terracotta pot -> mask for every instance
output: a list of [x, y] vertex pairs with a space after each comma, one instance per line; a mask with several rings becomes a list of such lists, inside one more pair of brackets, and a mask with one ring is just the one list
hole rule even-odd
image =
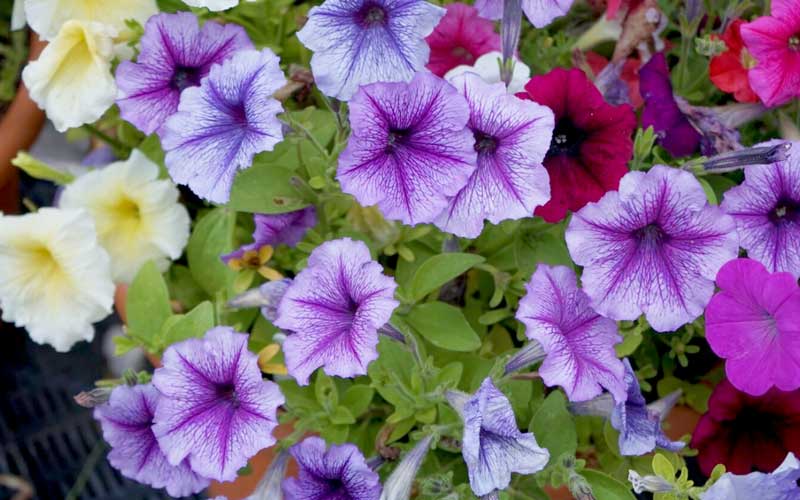
[[[0, 211], [7, 213], [16, 213], [19, 208], [20, 197], [19, 188], [19, 173], [17, 168], [11, 164], [11, 160], [15, 157], [20, 150], [26, 150], [34, 143], [40, 132], [45, 120], [45, 115], [31, 99], [24, 84], [20, 82], [16, 95], [0, 121]], [[39, 40], [37, 35], [31, 31], [29, 61], [38, 58], [46, 43]]]
[[691, 435], [700, 419], [702, 414], [687, 406], [680, 405], [674, 407], [670, 412], [666, 419], [666, 424], [664, 427], [665, 432], [670, 439], [677, 440], [687, 434]]

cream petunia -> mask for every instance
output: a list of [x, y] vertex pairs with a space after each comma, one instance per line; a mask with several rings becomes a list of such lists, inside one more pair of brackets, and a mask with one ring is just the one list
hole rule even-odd
[[27, 66], [23, 72], [23, 80], [29, 91], [32, 99], [45, 111], [57, 130], [63, 132], [69, 128], [96, 121], [114, 103], [117, 91], [115, 82], [110, 70], [113, 53], [112, 31], [107, 27], [99, 24], [67, 21], [57, 36], [44, 50], [39, 58]]
[[52, 345], [57, 351], [66, 352], [79, 340], [92, 340], [94, 333], [93, 324], [110, 314], [114, 292], [108, 254], [100, 247], [91, 218], [85, 211], [44, 208], [35, 213], [19, 216], [0, 216], [0, 305], [3, 320], [25, 327], [34, 341]]
[[144, 25], [148, 18], [159, 11], [155, 0], [25, 0], [25, 12], [29, 24], [44, 40], [50, 40], [57, 36], [62, 26], [71, 19], [88, 23], [93, 22], [104, 24], [110, 26], [118, 33], [124, 33], [127, 29], [125, 21], [129, 19], [135, 20]]
[[130, 283], [143, 264], [154, 259], [162, 271], [168, 267], [170, 259], [177, 259], [181, 254], [189, 238], [190, 219], [186, 208], [178, 202], [179, 191], [170, 180], [158, 180], [158, 167], [136, 149], [126, 161], [113, 163], [104, 168], [90, 172], [80, 177], [66, 187], [61, 197], [60, 206], [64, 208], [83, 208], [90, 212], [95, 222], [100, 243], [110, 253], [113, 279], [117, 282]]

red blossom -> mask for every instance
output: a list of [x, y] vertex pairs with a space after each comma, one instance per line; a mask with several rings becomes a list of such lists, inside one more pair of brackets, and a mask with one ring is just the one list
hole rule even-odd
[[719, 38], [726, 44], [727, 50], [711, 59], [709, 69], [710, 79], [715, 86], [724, 92], [731, 93], [738, 102], [759, 102], [758, 97], [752, 89], [748, 79], [748, 72], [756, 63], [745, 46], [741, 37], [740, 28], [745, 22], [739, 19], [733, 21]]
[[500, 36], [495, 32], [493, 23], [489, 20], [480, 17], [477, 10], [472, 6], [461, 3], [454, 3], [446, 6], [446, 13], [434, 30], [426, 39], [431, 50], [429, 62], [426, 67], [437, 76], [443, 76], [451, 69], [460, 65], [472, 65], [479, 56], [492, 51], [500, 50]]

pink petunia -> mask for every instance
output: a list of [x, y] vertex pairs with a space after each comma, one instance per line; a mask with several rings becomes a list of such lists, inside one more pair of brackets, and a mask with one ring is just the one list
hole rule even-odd
[[500, 50], [500, 36], [495, 32], [494, 23], [479, 16], [478, 12], [474, 7], [461, 3], [454, 3], [446, 6], [447, 12], [433, 31], [426, 39], [431, 51], [427, 68], [438, 76], [443, 76], [451, 69], [461, 65], [473, 65], [476, 59], [482, 55], [492, 51]]

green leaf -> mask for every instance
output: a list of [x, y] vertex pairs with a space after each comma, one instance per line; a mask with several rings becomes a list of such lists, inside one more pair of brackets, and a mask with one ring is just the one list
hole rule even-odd
[[165, 164], [165, 154], [162, 148], [158, 134], [152, 134], [139, 144], [138, 149], [149, 159], [159, 167], [159, 176], [162, 178], [168, 178], [168, 173]]
[[433, 291], [467, 271], [477, 264], [482, 263], [485, 259], [479, 255], [463, 253], [446, 253], [433, 256], [425, 261], [416, 271], [410, 286], [411, 297], [417, 302]]
[[321, 408], [315, 397], [313, 389], [309, 386], [301, 387], [293, 380], [282, 380], [277, 382], [286, 400], [286, 404], [289, 409], [294, 411], [299, 410], [315, 411]]
[[355, 423], [355, 418], [349, 410], [343, 406], [337, 406], [333, 412], [331, 412], [329, 416], [331, 423], [338, 425], [349, 425]]
[[435, 346], [446, 350], [462, 352], [471, 352], [481, 347], [481, 341], [477, 334], [468, 323], [461, 310], [451, 305], [440, 302], [430, 302], [432, 303], [419, 304], [413, 307], [406, 318], [407, 323], [421, 335]]
[[211, 302], [204, 301], [185, 315], [177, 316], [178, 320], [170, 324], [165, 330], [161, 340], [163, 348], [177, 342], [191, 338], [197, 338], [201, 337], [210, 329], [214, 327], [214, 308]]
[[718, 205], [719, 203], [715, 191], [711, 185], [707, 181], [701, 177], [697, 177], [697, 179], [701, 185], [704, 191], [707, 198], [709, 204], [714, 205]]
[[158, 339], [163, 324], [172, 314], [167, 286], [154, 261], [148, 261], [139, 271], [129, 287], [126, 304], [128, 333], [143, 344], [148, 351], [155, 353], [158, 349]]
[[232, 237], [235, 220], [235, 212], [222, 208], [215, 208], [203, 216], [197, 223], [190, 237], [186, 250], [190, 271], [196, 283], [202, 287], [212, 298], [218, 291], [227, 287], [234, 279], [236, 274], [221, 261], [220, 256], [231, 251], [233, 246]]
[[374, 395], [375, 390], [370, 386], [358, 384], [360, 385], [353, 385], [346, 390], [340, 401], [340, 405], [346, 407], [356, 417], [358, 417], [367, 411]]
[[338, 396], [338, 391], [332, 379], [321, 370], [319, 370], [316, 375], [314, 386], [315, 396], [318, 403], [325, 408], [333, 408], [337, 406], [339, 401]]
[[537, 438], [539, 445], [548, 449], [550, 453], [550, 462], [554, 463], [563, 453], [574, 455], [577, 448], [577, 436], [573, 418], [567, 407], [567, 399], [561, 391], [554, 391], [548, 395], [534, 416], [529, 427]]
[[665, 457], [662, 454], [658, 453], [653, 457], [652, 464], [653, 473], [671, 482], [675, 480], [675, 469], [672, 463]]
[[66, 172], [61, 171], [49, 166], [43, 162], [36, 159], [27, 153], [19, 152], [15, 158], [10, 162], [25, 172], [30, 176], [37, 179], [51, 181], [60, 185], [66, 185], [74, 180], [74, 176]]
[[308, 206], [309, 202], [305, 200], [302, 194], [292, 183], [291, 179], [298, 174], [267, 158], [257, 157], [251, 167], [239, 173], [233, 184], [228, 205], [233, 210], [256, 213], [277, 214], [298, 210]]
[[602, 472], [592, 469], [584, 469], [579, 473], [590, 483], [596, 500], [637, 500], [633, 494], [628, 486]]
[[114, 356], [121, 356], [127, 353], [133, 349], [139, 347], [139, 343], [132, 338], [126, 335], [119, 335], [113, 337], [113, 341], [115, 346]]

